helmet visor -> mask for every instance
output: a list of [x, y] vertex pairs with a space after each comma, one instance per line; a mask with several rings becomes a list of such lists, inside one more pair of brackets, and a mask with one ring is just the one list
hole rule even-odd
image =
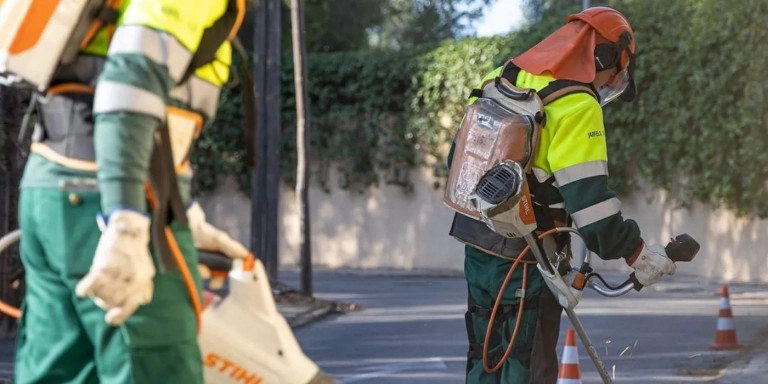
[[615, 74], [609, 81], [609, 82], [598, 90], [600, 96], [601, 106], [604, 106], [622, 95], [627, 88], [630, 82], [630, 77], [627, 68], [624, 69]]

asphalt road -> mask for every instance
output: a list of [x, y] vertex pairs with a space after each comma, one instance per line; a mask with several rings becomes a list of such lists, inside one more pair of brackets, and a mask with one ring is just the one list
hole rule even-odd
[[[316, 270], [314, 277], [315, 295], [320, 298], [359, 305], [361, 310], [323, 319], [295, 331], [306, 354], [342, 383], [394, 384], [463, 383], [466, 343], [463, 315], [465, 309], [466, 289], [462, 276], [451, 274]], [[747, 351], [710, 351], [709, 347], [714, 341], [720, 297], [720, 282], [708, 282], [685, 276], [672, 276], [654, 288], [628, 294], [619, 298], [606, 298], [589, 291], [575, 309], [616, 383], [706, 383], [714, 381], [726, 365]], [[768, 327], [768, 285], [732, 284], [730, 298], [739, 342], [748, 347], [759, 343]], [[579, 341], [579, 355], [583, 383], [602, 383], [588, 355]], [[297, 285], [297, 270], [281, 271], [280, 280]], [[606, 275], [613, 282], [621, 282], [622, 275]], [[567, 317], [563, 316], [563, 331], [571, 326]], [[561, 334], [559, 354], [565, 338]]]
[[[463, 315], [465, 310], [466, 288], [462, 277], [457, 273], [321, 270], [314, 272], [315, 297], [357, 305], [360, 310], [324, 318], [296, 330], [295, 334], [307, 355], [341, 383], [394, 384], [463, 383], [466, 343]], [[727, 364], [749, 356], [751, 346], [756, 345], [768, 335], [768, 285], [730, 284], [731, 301], [738, 338], [747, 348], [741, 351], [709, 351], [715, 335], [720, 296], [720, 282], [708, 282], [685, 276], [672, 276], [653, 288], [618, 298], [605, 298], [588, 291], [576, 310], [609, 372], [615, 375], [615, 383], [713, 383]], [[13, 360], [11, 339], [0, 342], [0, 383], [12, 373]], [[583, 384], [597, 384], [602, 382], [580, 342], [580, 365]], [[298, 270], [281, 270], [280, 281], [298, 287]], [[621, 275], [607, 276], [611, 282], [621, 282]], [[567, 317], [563, 316], [563, 331], [570, 326]]]

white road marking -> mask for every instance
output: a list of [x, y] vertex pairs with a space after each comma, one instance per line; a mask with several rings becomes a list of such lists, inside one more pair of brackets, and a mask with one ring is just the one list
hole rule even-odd
[[384, 376], [405, 371], [424, 371], [445, 370], [448, 368], [442, 358], [436, 357], [424, 359], [416, 359], [406, 362], [380, 365], [360, 368], [359, 371], [371, 371], [355, 375], [342, 379], [338, 379], [340, 384], [345, 384], [359, 382], [370, 379]]

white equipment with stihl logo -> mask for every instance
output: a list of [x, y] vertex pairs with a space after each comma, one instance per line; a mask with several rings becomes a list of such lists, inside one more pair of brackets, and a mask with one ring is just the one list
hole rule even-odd
[[25, 82], [35, 86], [40, 92], [47, 88], [55, 70], [61, 64], [72, 62], [76, 57], [82, 39], [88, 32], [92, 20], [104, 4], [104, 0], [0, 0], [0, 71], [3, 75], [5, 83]]
[[[198, 339], [203, 359], [205, 384], [339, 384], [334, 379], [323, 373], [317, 365], [304, 354], [285, 318], [278, 312], [267, 275], [261, 262], [249, 256], [246, 262], [231, 259], [224, 255], [200, 252], [201, 260], [212, 257], [220, 268], [214, 268], [210, 262], [208, 266], [218, 271], [228, 269], [229, 294], [222, 298], [205, 290], [205, 307], [201, 315], [202, 326]], [[15, 230], [0, 237], [0, 254], [19, 241], [22, 235], [21, 230]], [[0, 300], [0, 313], [16, 318], [21, 317], [21, 310]]]
[[304, 354], [285, 318], [278, 312], [269, 282], [262, 263], [257, 258], [252, 268], [243, 268], [242, 261], [236, 261], [229, 275], [229, 294], [223, 298], [209, 296], [205, 301], [211, 301], [202, 312], [202, 326], [199, 341], [203, 357], [205, 384], [312, 384], [335, 383], [335, 381], [322, 373], [317, 365]]
[[521, 237], [536, 230], [536, 221], [530, 195], [523, 170], [519, 163], [511, 160], [503, 160], [501, 163], [487, 171], [478, 182], [473, 192], [468, 196], [468, 200], [480, 215], [480, 219], [493, 231], [507, 237]]

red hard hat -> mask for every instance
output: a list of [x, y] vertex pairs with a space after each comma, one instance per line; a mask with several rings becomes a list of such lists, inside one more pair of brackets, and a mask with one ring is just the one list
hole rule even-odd
[[635, 96], [634, 73], [634, 61], [635, 45], [634, 32], [626, 17], [616, 10], [606, 7], [593, 7], [568, 17], [566, 24], [555, 31], [543, 40], [520, 55], [512, 59], [513, 63], [522, 69], [535, 75], [549, 73], [556, 78], [591, 83], [595, 80], [596, 70], [616, 67], [616, 73], [626, 73], [627, 87], [620, 94], [623, 101], [631, 101]]
[[[625, 16], [616, 10], [608, 7], [591, 7], [579, 13], [571, 15], [566, 19], [568, 23], [576, 20], [580, 20], [588, 24], [593, 28], [604, 38], [611, 42], [627, 45], [621, 48], [630, 51], [622, 53], [620, 67], [625, 68], [629, 62], [631, 54], [635, 54], [635, 39], [633, 30], [629, 22]], [[624, 35], [624, 41], [622, 41], [622, 35]]]

